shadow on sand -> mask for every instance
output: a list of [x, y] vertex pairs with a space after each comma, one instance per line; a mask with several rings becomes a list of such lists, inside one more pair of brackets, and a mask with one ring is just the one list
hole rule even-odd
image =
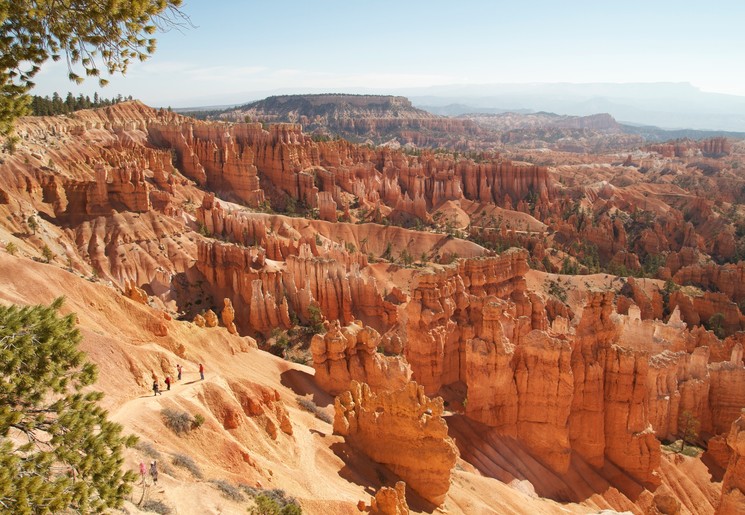
[[[338, 442], [331, 445], [330, 449], [344, 462], [344, 466], [338, 471], [339, 476], [349, 482], [362, 486], [367, 494], [373, 496], [382, 486], [394, 487], [396, 482], [403, 479], [383, 465], [375, 462], [365, 455], [344, 442]], [[407, 487], [406, 494], [407, 503], [414, 512], [434, 513], [437, 508], [435, 505], [422, 498], [415, 492]], [[369, 499], [364, 499], [365, 503], [369, 503]]]
[[296, 395], [303, 397], [309, 395], [313, 395], [312, 400], [317, 406], [322, 408], [333, 404], [334, 397], [323, 391], [316, 385], [313, 375], [301, 370], [291, 369], [280, 374], [281, 384], [286, 387], [291, 389]]
[[545, 463], [535, 457], [522, 442], [513, 437], [500, 434], [494, 429], [460, 415], [447, 416], [448, 432], [456, 443], [462, 459], [470, 463], [485, 476], [494, 478], [506, 484], [521, 481], [529, 482], [538, 496], [561, 502], [581, 502], [596, 494], [601, 494], [613, 488], [618, 490], [634, 503], [646, 489], [655, 492], [655, 485], [642, 485], [607, 459], [602, 467], [598, 468], [591, 465], [576, 453], [572, 453], [568, 470], [559, 472], [553, 470]]

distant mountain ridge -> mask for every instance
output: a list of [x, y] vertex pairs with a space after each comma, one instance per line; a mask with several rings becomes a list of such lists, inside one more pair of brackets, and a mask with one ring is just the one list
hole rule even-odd
[[553, 113], [542, 112], [534, 113], [525, 113], [506, 112], [497, 114], [477, 113], [461, 115], [457, 118], [464, 118], [488, 124], [491, 128], [498, 130], [549, 128], [601, 130], [619, 130], [623, 127], [609, 113], [599, 113], [587, 116], [578, 116], [560, 115]]
[[402, 96], [384, 95], [322, 94], [273, 96], [228, 110], [220, 114], [220, 118], [237, 121], [251, 120], [272, 123], [280, 122], [301, 124], [305, 131], [319, 137], [340, 136], [355, 142], [369, 141], [378, 144], [393, 140], [400, 140], [424, 147], [452, 146], [455, 139], [465, 136], [477, 137], [483, 130], [471, 120], [444, 117], [414, 107], [408, 99]]
[[339, 136], [351, 141], [397, 146], [408, 145], [415, 148], [434, 148], [443, 147], [462, 151], [502, 149], [506, 146], [524, 148], [548, 148], [572, 152], [616, 150], [638, 147], [647, 142], [658, 142], [681, 138], [699, 139], [720, 136], [742, 138], [744, 133], [687, 129], [671, 131], [652, 126], [622, 124], [609, 112], [595, 113], [583, 116], [556, 114], [552, 112], [527, 112], [523, 110], [494, 113], [495, 109], [475, 108], [469, 112], [466, 104], [449, 104], [441, 109], [433, 108], [437, 112], [468, 112], [457, 116], [445, 116], [415, 107], [407, 97], [392, 95], [326, 94], [277, 95], [211, 114], [225, 120], [300, 124], [306, 132], [317, 138], [330, 138]]
[[745, 132], [745, 97], [741, 96], [707, 92], [701, 90], [688, 83], [526, 83], [522, 84], [495, 84], [438, 86], [427, 88], [414, 88], [398, 91], [411, 99], [413, 105], [434, 112], [451, 116], [470, 113], [534, 112], [543, 111], [568, 115], [583, 116], [605, 112], [617, 119], [635, 125], [649, 125], [673, 130], [688, 129]]

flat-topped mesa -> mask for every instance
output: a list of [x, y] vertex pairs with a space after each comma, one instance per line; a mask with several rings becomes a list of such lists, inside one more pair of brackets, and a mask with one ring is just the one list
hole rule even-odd
[[745, 412], [741, 412], [739, 418], [732, 423], [726, 442], [730, 450], [730, 459], [723, 479], [721, 500], [716, 512], [717, 515], [735, 515], [745, 513]]
[[430, 399], [424, 393], [423, 389], [413, 382], [398, 390], [375, 393], [367, 385], [353, 381], [350, 388], [335, 399], [334, 433], [344, 436], [346, 441], [378, 463], [385, 465], [404, 480], [408, 486], [429, 502], [439, 505], [444, 501], [450, 486], [450, 476], [458, 455], [457, 447], [448, 435], [447, 425], [443, 417], [443, 402], [441, 398]]
[[364, 325], [359, 321], [354, 321], [347, 326], [341, 327], [338, 321], [326, 322], [327, 333], [314, 335], [310, 349], [313, 356], [313, 366], [315, 370], [315, 379], [321, 388], [333, 395], [337, 395], [349, 389], [352, 379], [364, 382], [374, 391], [400, 389], [410, 380], [411, 370], [402, 358], [397, 356], [385, 356], [377, 352], [381, 342], [380, 334], [372, 328]]
[[413, 107], [407, 98], [398, 96], [331, 94], [293, 95], [274, 96], [245, 105], [221, 116], [227, 119], [239, 120], [248, 117], [273, 123], [284, 122], [299, 123], [322, 138], [327, 138], [330, 132], [352, 139], [363, 136], [381, 141], [396, 139], [406, 143], [410, 142], [420, 146], [442, 147], [444, 142], [454, 142], [466, 135], [476, 135], [484, 132], [479, 125], [468, 119], [457, 119], [439, 116]]

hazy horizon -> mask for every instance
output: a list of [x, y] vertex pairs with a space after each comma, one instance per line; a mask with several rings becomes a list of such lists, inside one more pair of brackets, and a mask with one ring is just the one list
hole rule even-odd
[[91, 79], [79, 87], [68, 81], [65, 61], [46, 63], [36, 78], [34, 94], [45, 95], [54, 92], [105, 96], [130, 95], [152, 106], [190, 107], [242, 103], [280, 93], [331, 92], [401, 94], [415, 88], [439, 88], [503, 84], [687, 83], [703, 91], [745, 97], [745, 70], [740, 64], [745, 34], [738, 25], [745, 16], [745, 3], [715, 2], [702, 9], [699, 3], [663, 1], [652, 4], [634, 0], [619, 5], [584, 1], [558, 3], [545, 0], [504, 4], [481, 0], [455, 4], [441, 0], [398, 2], [383, 0], [374, 3], [331, 0], [320, 3], [290, 1], [281, 3], [225, 1], [186, 0], [183, 11], [196, 27], [157, 34], [159, 48], [150, 60], [132, 65], [126, 77], [110, 77], [111, 85], [102, 89]]

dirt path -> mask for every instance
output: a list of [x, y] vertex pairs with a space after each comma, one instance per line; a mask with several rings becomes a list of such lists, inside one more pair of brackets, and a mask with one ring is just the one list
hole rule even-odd
[[201, 380], [198, 372], [183, 372], [181, 381], [172, 383], [171, 390], [162, 389], [160, 395], [153, 395], [151, 390], [127, 401], [122, 404], [110, 415], [111, 419], [129, 428], [142, 435], [152, 434], [152, 427], [160, 427], [160, 412], [165, 405], [176, 398], [186, 399], [193, 402], [197, 402], [197, 395], [204, 383], [220, 383], [223, 379], [213, 374], [205, 374], [205, 380]]

